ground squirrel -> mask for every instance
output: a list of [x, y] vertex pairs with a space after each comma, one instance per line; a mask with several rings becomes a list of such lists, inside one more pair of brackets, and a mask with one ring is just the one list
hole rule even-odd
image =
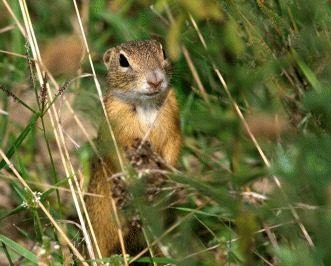
[[[125, 158], [125, 148], [134, 146], [137, 140], [146, 139], [152, 150], [160, 156], [166, 164], [174, 166], [177, 162], [181, 144], [181, 138], [178, 108], [174, 92], [169, 84], [170, 74], [170, 65], [161, 44], [154, 40], [134, 41], [125, 43], [110, 49], [105, 52], [103, 59], [108, 71], [107, 78], [108, 91], [104, 101], [110, 123], [123, 158]], [[98, 137], [98, 142], [102, 160], [96, 158], [92, 165], [92, 173], [88, 190], [89, 192], [102, 195], [104, 197], [86, 197], [86, 204], [102, 256], [108, 256], [120, 251], [117, 227], [114, 219], [111, 202], [113, 182], [109, 181], [111, 176], [121, 171], [117, 155], [107, 126], [101, 126]], [[127, 249], [134, 241], [134, 236], [126, 226], [122, 225], [126, 240]], [[104, 169], [102, 165], [106, 166], [106, 174]]]

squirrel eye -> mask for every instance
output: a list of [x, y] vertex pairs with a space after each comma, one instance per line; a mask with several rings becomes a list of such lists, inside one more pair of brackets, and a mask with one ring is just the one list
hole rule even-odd
[[164, 49], [162, 49], [164, 61], [165, 59], [166, 61], [167, 57]]
[[129, 67], [130, 65], [126, 57], [122, 54], [120, 54], [119, 61], [121, 67]]

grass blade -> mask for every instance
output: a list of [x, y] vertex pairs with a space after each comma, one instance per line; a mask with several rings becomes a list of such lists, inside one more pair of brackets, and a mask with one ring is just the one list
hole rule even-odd
[[18, 244], [14, 241], [0, 234], [0, 241], [8, 247], [6, 248], [10, 248], [11, 249], [28, 260], [36, 264], [38, 263], [38, 259], [37, 256], [30, 251]]
[[[36, 122], [39, 117], [39, 114], [34, 114], [36, 115], [33, 115], [30, 121], [26, 127], [21, 133], [14, 143], [10, 148], [6, 154], [6, 155], [9, 159], [13, 156], [15, 152], [20, 146], [26, 137], [27, 137], [31, 130], [34, 126]], [[0, 163], [0, 170], [7, 165], [3, 159]]]
[[5, 254], [8, 260], [8, 262], [10, 266], [14, 265], [12, 261], [11, 257], [8, 251], [7, 246], [3, 243], [2, 242], [2, 246]]
[[22, 204], [13, 209], [5, 213], [4, 215], [0, 216], [0, 221], [3, 220], [3, 219], [15, 214], [19, 212], [24, 209], [25, 209], [25, 206]]

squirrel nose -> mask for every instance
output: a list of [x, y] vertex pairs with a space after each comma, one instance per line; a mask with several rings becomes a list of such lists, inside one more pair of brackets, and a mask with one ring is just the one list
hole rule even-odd
[[153, 80], [148, 80], [147, 82], [152, 88], [157, 89], [159, 88], [163, 80], [164, 79], [157, 79]]
[[160, 71], [155, 70], [157, 71], [152, 71], [147, 74], [147, 82], [149, 86], [153, 89], [158, 89], [163, 81], [164, 79], [164, 78], [161, 73], [158, 72]]

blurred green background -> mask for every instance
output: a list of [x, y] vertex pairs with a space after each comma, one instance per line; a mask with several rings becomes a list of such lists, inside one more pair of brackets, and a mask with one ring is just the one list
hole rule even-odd
[[[331, 265], [331, 205], [331, 2], [324, 0], [259, 0], [241, 1], [187, 0], [93, 1], [81, 0], [78, 5], [95, 69], [104, 91], [106, 70], [102, 62], [102, 55], [108, 48], [129, 40], [154, 38], [161, 41], [173, 65], [172, 81], [180, 106], [181, 124], [184, 140], [179, 166], [180, 174], [171, 176], [172, 180], [183, 185], [185, 200], [173, 206], [178, 216], [179, 226], [164, 241], [172, 251], [168, 263], [173, 262], [178, 265]], [[55, 185], [67, 188], [66, 175], [63, 170], [51, 125], [45, 114], [43, 124], [39, 115], [40, 110], [41, 89], [29, 69], [31, 65], [25, 57], [32, 53], [18, 27], [2, 1], [0, 8], [0, 146], [33, 189], [42, 193], [41, 199], [55, 218], [62, 220], [77, 220], [70, 193], [48, 187]], [[57, 0], [50, 3], [46, 1], [27, 1], [29, 12], [44, 62], [64, 91], [54, 103], [59, 113], [72, 161], [82, 183], [86, 185], [89, 174], [89, 159], [92, 151], [85, 135], [81, 133], [63, 99], [68, 100], [92, 139], [96, 137], [98, 126], [103, 117], [93, 77], [76, 78], [91, 71], [83, 45], [72, 1]], [[59, 240], [48, 220], [29, 200], [29, 193], [23, 189], [6, 164], [0, 161], [0, 214], [1, 234], [9, 237], [21, 246], [31, 250], [34, 245], [47, 251], [47, 263], [62, 264], [65, 259], [63, 252], [53, 247]], [[3, 242], [1, 261], [16, 260], [19, 252], [12, 252], [15, 245]], [[83, 240], [76, 226], [68, 224], [67, 233], [78, 247]], [[18, 1], [9, 1], [10, 8], [24, 26], [21, 11]], [[257, 147], [262, 150], [268, 161], [264, 161]], [[166, 229], [154, 228], [158, 236]], [[54, 96], [59, 90], [50, 84]], [[238, 114], [238, 110], [243, 114], [245, 123]], [[221, 83], [217, 70], [225, 80]], [[250, 128], [250, 134], [246, 131], [245, 124]], [[258, 146], [252, 140], [252, 136], [257, 140]], [[29, 261], [24, 255], [23, 262]]]

